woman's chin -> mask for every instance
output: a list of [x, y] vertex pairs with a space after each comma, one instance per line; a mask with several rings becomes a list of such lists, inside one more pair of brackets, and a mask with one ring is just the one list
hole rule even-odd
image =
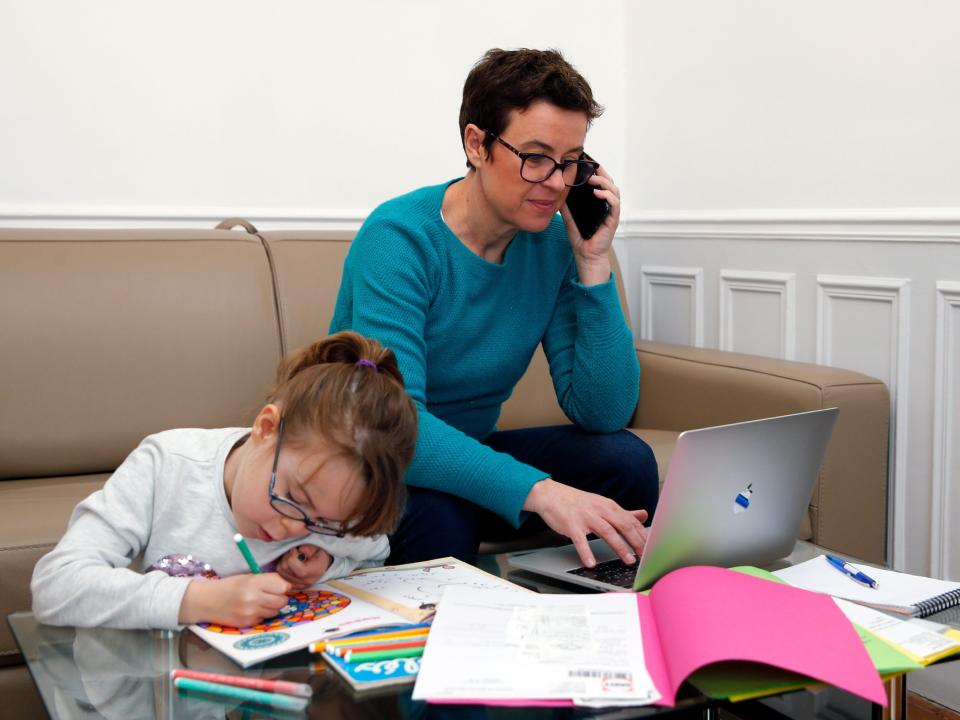
[[517, 228], [523, 231], [534, 233], [539, 233], [545, 231], [550, 225], [556, 213], [542, 214], [538, 214], [533, 217], [521, 218]]

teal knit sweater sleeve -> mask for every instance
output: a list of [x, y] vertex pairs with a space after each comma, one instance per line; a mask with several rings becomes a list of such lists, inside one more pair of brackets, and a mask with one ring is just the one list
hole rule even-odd
[[605, 433], [617, 431], [626, 426], [632, 416], [638, 400], [640, 370], [632, 335], [623, 316], [613, 275], [607, 282], [590, 287], [581, 285], [572, 272], [563, 285], [554, 315], [543, 339], [543, 343], [559, 403], [567, 417], [580, 427], [590, 432]]

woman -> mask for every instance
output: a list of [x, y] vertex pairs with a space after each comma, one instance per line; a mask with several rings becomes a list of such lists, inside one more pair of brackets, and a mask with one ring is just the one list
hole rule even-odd
[[[349, 328], [378, 339], [395, 352], [420, 416], [416, 456], [406, 476], [409, 494], [405, 516], [391, 542], [390, 564], [451, 555], [474, 562], [479, 541], [532, 533], [546, 525], [571, 539], [587, 567], [596, 564], [586, 540], [589, 533], [603, 537], [625, 562], [633, 562], [646, 542], [642, 523], [655, 508], [658, 486], [656, 462], [648, 446], [624, 429], [638, 400], [639, 369], [631, 334], [620, 309], [608, 254], [621, 213], [619, 191], [607, 172], [584, 158], [587, 127], [602, 111], [585, 79], [556, 51], [490, 50], [473, 68], [464, 85], [459, 127], [469, 170], [463, 178], [415, 191], [378, 206], [361, 228], [346, 260], [331, 332]], [[542, 342], [560, 404], [574, 425], [495, 432], [499, 412]], [[564, 203], [571, 185], [589, 182], [612, 210], [589, 240], [581, 238]]]

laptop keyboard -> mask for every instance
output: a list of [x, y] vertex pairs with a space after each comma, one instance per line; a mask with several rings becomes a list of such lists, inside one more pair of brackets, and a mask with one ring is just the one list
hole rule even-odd
[[567, 571], [572, 574], [624, 588], [632, 587], [637, 571], [637, 564], [627, 565], [620, 558], [599, 563], [593, 568], [581, 567]]

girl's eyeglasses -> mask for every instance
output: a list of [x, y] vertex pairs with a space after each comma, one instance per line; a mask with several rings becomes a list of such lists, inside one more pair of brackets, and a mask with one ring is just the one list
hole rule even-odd
[[312, 519], [309, 514], [296, 503], [290, 499], [279, 496], [274, 491], [276, 482], [278, 465], [284, 429], [284, 420], [282, 416], [279, 423], [277, 441], [268, 491], [272, 508], [283, 516], [302, 522], [310, 533], [339, 537], [343, 537], [344, 533], [339, 523], [322, 519], [323, 518]]

